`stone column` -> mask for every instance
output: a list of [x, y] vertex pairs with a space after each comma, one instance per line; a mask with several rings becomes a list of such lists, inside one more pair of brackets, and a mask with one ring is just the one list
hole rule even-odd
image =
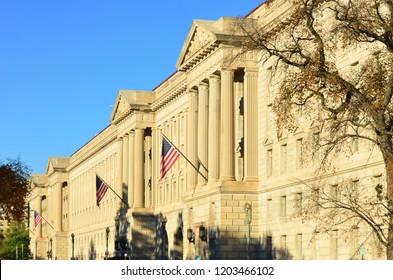
[[235, 176], [234, 175], [234, 109], [234, 71], [231, 69], [222, 69], [221, 72], [221, 129], [220, 164], [220, 181], [229, 181], [234, 180]]
[[258, 181], [258, 112], [258, 73], [257, 69], [249, 69], [245, 68], [244, 85], [244, 161], [244, 181]]
[[[204, 166], [207, 166], [208, 154], [208, 146], [207, 148], [208, 140], [208, 92], [209, 88], [207, 83], [200, 83], [198, 86], [198, 137], [197, 135], [198, 143], [198, 155], [199, 159]], [[206, 183], [205, 179], [198, 173], [198, 185], [202, 185]], [[199, 170], [207, 178], [207, 173], [202, 166]]]
[[117, 151], [117, 166], [116, 175], [117, 173], [116, 179], [116, 183], [115, 190], [117, 194], [121, 194], [122, 192], [122, 188], [123, 178], [122, 180], [123, 174], [123, 166], [122, 168], [123, 162], [123, 138], [118, 138], [118, 141], [117, 146], [118, 144]]
[[53, 224], [55, 232], [61, 231], [62, 227], [62, 205], [63, 207], [62, 198], [62, 182], [56, 182], [53, 188], [53, 191], [52, 208], [54, 211], [52, 218], [53, 218], [54, 224]]
[[208, 165], [207, 167], [209, 171], [208, 176], [208, 181], [213, 182], [218, 181], [219, 177], [219, 160], [220, 150], [219, 146], [220, 142], [220, 102], [221, 84], [220, 77], [216, 75], [209, 76], [209, 110], [208, 133]]
[[[188, 107], [189, 105], [188, 112], [187, 135], [187, 157], [193, 164], [197, 165], [197, 131], [198, 101], [197, 92], [191, 89], [188, 94], [189, 96]], [[196, 186], [197, 180], [197, 173], [195, 169], [189, 164], [187, 164], [188, 175], [187, 176], [187, 190], [192, 190]]]
[[[122, 190], [121, 194], [120, 194], [124, 201], [128, 202], [128, 198], [129, 194], [128, 191], [128, 187], [129, 179], [128, 181], [129, 175], [129, 135], [127, 134], [123, 136], [123, 167], [122, 174], [123, 172], [122, 181]], [[123, 206], [127, 207], [124, 205], [123, 205]]]
[[[234, 87], [235, 85], [235, 102], [234, 106], [235, 114], [235, 144], [237, 148], [241, 140], [244, 136], [244, 115], [239, 113], [240, 99], [244, 98], [243, 94], [244, 82], [235, 82]], [[244, 157], [241, 157], [240, 149], [236, 148], [235, 157], [235, 175], [236, 181], [242, 181], [244, 177], [244, 165], [243, 163]], [[244, 104], [243, 106], [243, 112], [244, 110]]]
[[135, 164], [134, 160], [135, 140], [135, 134], [133, 130], [129, 132], [129, 155], [128, 159], [129, 163], [128, 190], [128, 194], [129, 192], [128, 201], [129, 207], [132, 208], [134, 203], [134, 176]]
[[144, 129], [135, 129], [135, 135], [134, 162], [135, 166], [134, 173], [134, 208], [144, 208]]
[[145, 207], [150, 208], [152, 203], [151, 200], [151, 185], [149, 185], [151, 177], [151, 167], [150, 150], [152, 146], [152, 141], [151, 136], [146, 136], [144, 140], [145, 152], [144, 154], [145, 158], [144, 160], [145, 164], [144, 180], [145, 184], [145, 192], [144, 190], [145, 196]]
[[152, 207], [153, 207], [157, 206], [158, 200], [157, 202], [158, 193], [157, 195], [158, 190], [157, 186], [158, 186], [159, 173], [160, 159], [161, 151], [160, 153], [159, 142], [159, 138], [161, 135], [159, 129], [153, 127], [152, 132]]
[[[35, 209], [38, 213], [38, 214], [42, 216], [42, 202], [43, 196], [38, 196], [38, 202], [36, 202], [37, 207]], [[41, 221], [36, 228], [36, 239], [42, 237], [42, 221]], [[34, 211], [33, 213], [33, 225], [34, 223]]]

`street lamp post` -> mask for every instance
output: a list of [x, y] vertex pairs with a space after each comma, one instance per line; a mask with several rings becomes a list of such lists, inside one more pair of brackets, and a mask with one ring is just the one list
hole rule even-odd
[[110, 230], [108, 226], [106, 229], [106, 244], [105, 259], [107, 260], [109, 255], [108, 244], [109, 234]]
[[49, 241], [50, 241], [50, 247], [47, 253], [47, 255], [48, 259], [52, 259], [52, 241], [53, 241], [51, 237]]
[[[16, 244], [16, 260], [18, 260], [18, 244]], [[22, 242], [21, 247], [21, 252], [22, 256], [21, 258], [23, 261], [23, 248], [24, 244]]]
[[71, 234], [72, 246], [72, 255], [71, 260], [75, 260], [74, 253], [74, 242], [75, 234], [73, 233]]
[[162, 221], [161, 243], [161, 250], [162, 254], [161, 259], [165, 259], [166, 257], [166, 244], [165, 235], [166, 231], [167, 217], [165, 216], [163, 217], [161, 223]]
[[245, 221], [248, 227], [247, 238], [247, 245], [246, 249], [247, 255], [247, 260], [251, 259], [250, 258], [250, 238], [251, 226], [250, 226], [252, 218], [252, 207], [250, 203], [246, 202], [244, 205], [244, 209], [246, 214], [245, 219]]

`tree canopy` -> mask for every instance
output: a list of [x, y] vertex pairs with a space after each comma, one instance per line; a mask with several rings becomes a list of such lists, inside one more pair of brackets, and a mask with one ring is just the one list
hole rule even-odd
[[30, 238], [29, 238], [26, 226], [22, 223], [16, 222], [11, 222], [10, 226], [5, 233], [5, 237], [2, 241], [2, 250], [0, 253], [2, 259], [12, 260], [21, 259], [25, 259], [25, 260], [30, 258], [31, 254], [29, 246], [30, 242]]
[[[386, 189], [379, 186], [372, 203], [362, 196], [346, 196], [346, 200], [328, 197], [326, 193], [319, 194], [330, 206], [334, 205], [335, 213], [344, 213], [354, 219], [360, 218], [371, 226], [380, 241], [387, 249], [387, 259], [393, 259], [393, 72], [393, 0], [293, 0], [293, 5], [278, 29], [273, 29], [272, 24], [260, 28], [255, 25], [246, 25], [242, 27], [247, 36], [243, 46], [244, 50], [261, 50], [262, 63], [273, 62], [275, 74], [280, 75], [279, 88], [275, 94], [273, 109], [276, 116], [276, 127], [278, 135], [293, 132], [301, 127], [301, 115], [310, 120], [318, 136], [315, 144], [321, 154], [321, 169], [324, 174], [334, 171], [334, 154], [343, 150], [359, 139], [370, 143], [379, 151], [384, 162], [386, 173]], [[351, 55], [363, 57], [360, 61], [347, 63]], [[353, 188], [350, 184], [346, 184], [346, 192], [352, 192]], [[274, 1], [270, 1], [265, 5], [273, 5]], [[370, 212], [370, 206], [378, 208]], [[380, 215], [375, 218], [371, 214]]]
[[2, 208], [4, 212], [6, 219], [10, 220], [21, 221], [26, 217], [26, 205], [25, 200], [28, 193], [29, 181], [28, 183], [29, 173], [29, 167], [19, 159], [10, 159], [4, 163], [0, 163], [0, 208]]

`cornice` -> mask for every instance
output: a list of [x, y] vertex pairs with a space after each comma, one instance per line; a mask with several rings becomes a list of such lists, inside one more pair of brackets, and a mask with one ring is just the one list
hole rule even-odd
[[151, 111], [156, 111], [164, 107], [169, 103], [171, 102], [179, 96], [183, 94], [187, 89], [187, 85], [186, 81], [182, 79], [182, 81], [177, 84], [170, 89], [156, 100], [151, 106]]
[[95, 154], [99, 152], [105, 147], [117, 139], [117, 130], [115, 126], [110, 125], [102, 131], [83, 146], [70, 157], [70, 163], [67, 168], [68, 173], [73, 170], [73, 169], [91, 157]]
[[196, 66], [202, 61], [209, 55], [219, 48], [219, 43], [214, 42], [204, 48], [200, 51], [196, 53], [187, 60], [184, 64], [180, 66], [178, 70], [181, 71], [187, 72], [189, 71]]

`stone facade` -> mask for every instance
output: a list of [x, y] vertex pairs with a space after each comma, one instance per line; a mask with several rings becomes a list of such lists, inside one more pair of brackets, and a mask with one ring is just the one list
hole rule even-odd
[[[358, 246], [371, 243], [366, 248], [372, 248], [372, 238], [366, 239], [369, 234], [365, 228], [356, 233], [356, 243], [339, 239], [338, 233], [322, 234], [314, 231], [314, 222], [291, 217], [297, 197], [304, 191], [299, 178], [312, 180], [310, 168], [297, 166], [298, 142], [306, 137], [307, 129], [282, 139], [277, 139], [271, 117], [269, 95], [271, 88], [269, 65], [260, 63], [257, 53], [249, 53], [232, 60], [243, 35], [235, 28], [241, 20], [274, 27], [290, 8], [286, 1], [277, 0], [269, 6], [261, 5], [243, 19], [223, 17], [216, 21], [194, 20], [176, 64], [177, 71], [151, 91], [120, 90], [115, 101], [109, 125], [71, 156], [49, 158], [46, 173], [31, 177], [32, 192], [29, 197], [29, 206], [45, 218], [31, 235], [31, 247], [36, 259], [94, 259], [115, 258], [146, 259], [216, 259], [359, 259]], [[341, 158], [337, 177], [353, 176], [366, 181], [383, 175], [383, 165], [380, 157], [366, 145], [360, 145], [359, 151], [354, 156]], [[165, 135], [187, 158], [181, 156], [165, 177], [160, 181], [161, 143]], [[100, 176], [113, 190], [108, 191], [98, 207], [96, 203], [96, 175]], [[367, 258], [383, 258], [383, 253], [368, 249]], [[200, 175], [193, 167], [199, 167]]]

